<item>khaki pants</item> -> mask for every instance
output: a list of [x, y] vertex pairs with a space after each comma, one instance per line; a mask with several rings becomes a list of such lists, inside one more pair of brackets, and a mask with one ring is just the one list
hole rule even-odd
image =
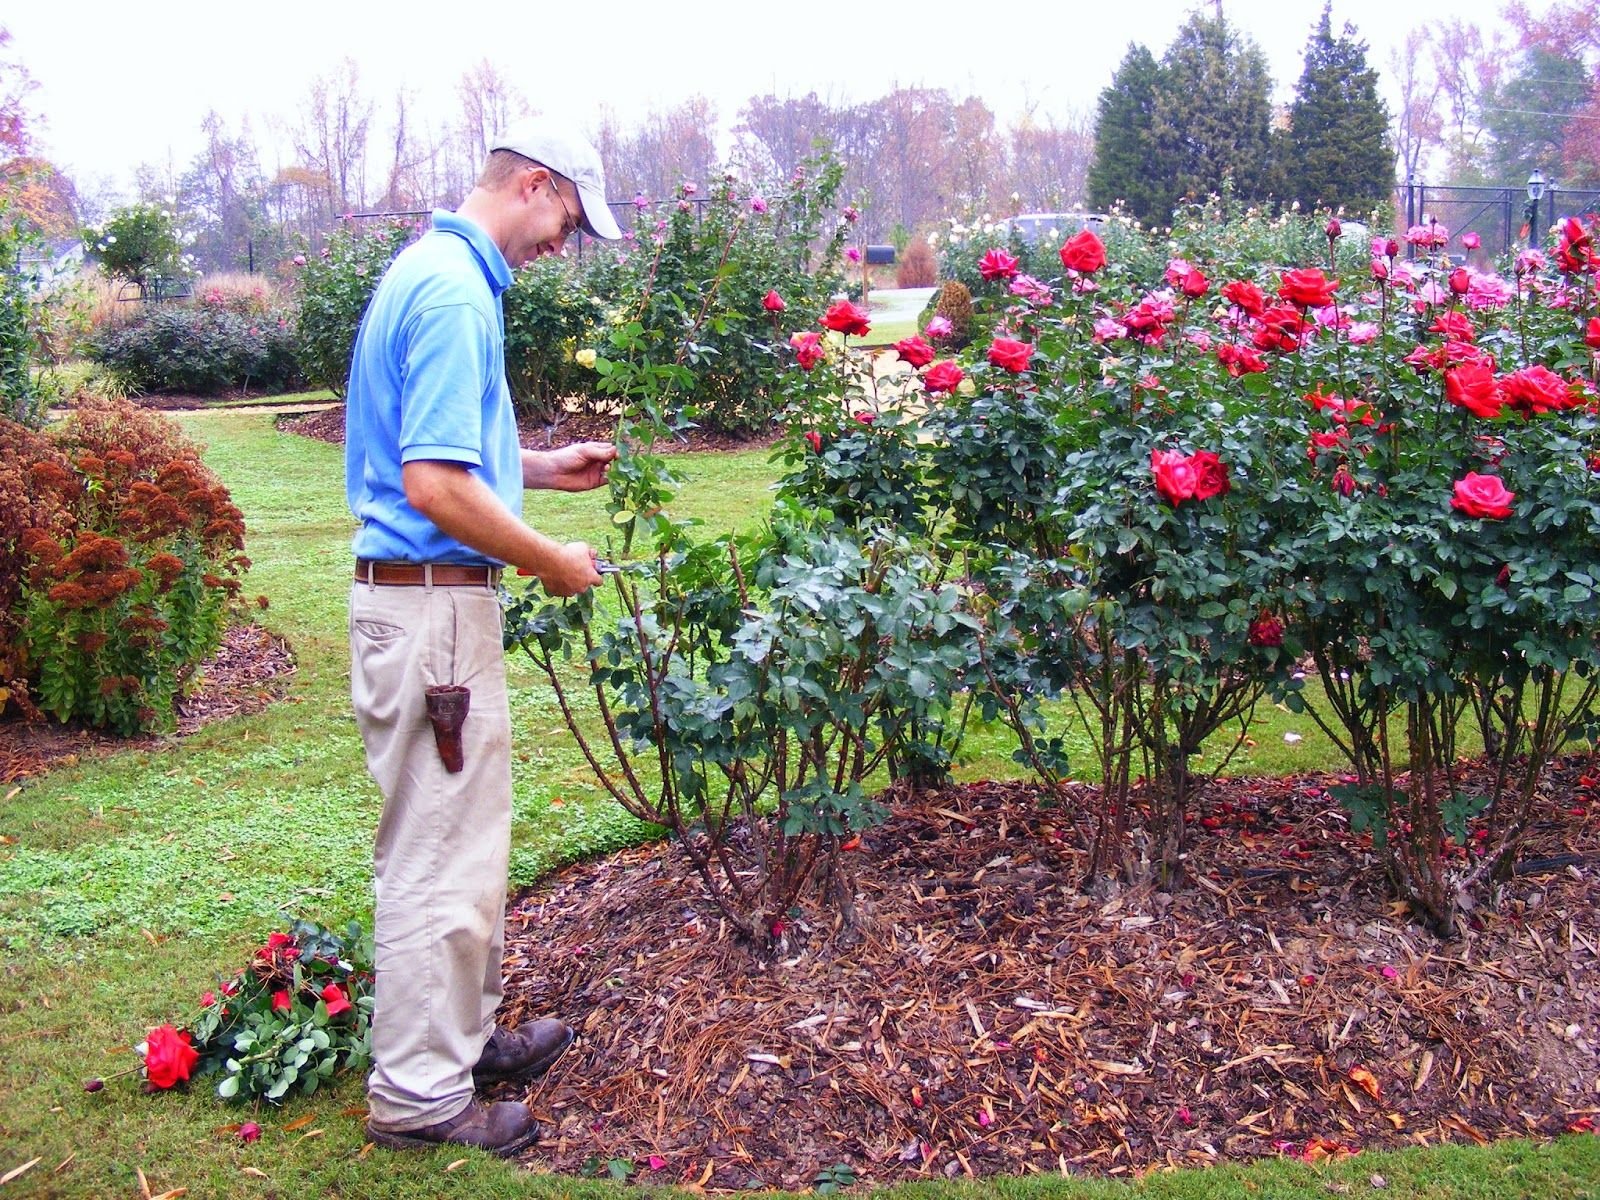
[[[471, 1073], [490, 1033], [502, 993], [502, 957], [511, 814], [510, 734], [500, 607], [495, 591], [483, 586], [374, 586], [357, 581], [349, 601], [352, 699], [371, 771], [385, 798], [374, 850], [376, 975], [369, 1105], [373, 1123], [390, 1130], [414, 1129], [451, 1118], [465, 1108], [473, 1093]], [[444, 771], [425, 712], [424, 690], [438, 683], [470, 687], [470, 709], [463, 732], [465, 769], [455, 775]]]

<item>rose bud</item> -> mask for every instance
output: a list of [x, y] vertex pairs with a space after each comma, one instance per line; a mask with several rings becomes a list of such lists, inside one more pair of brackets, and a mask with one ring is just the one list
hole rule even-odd
[[104, 1083], [103, 1079], [97, 1078], [92, 1078], [84, 1082], [83, 1086], [83, 1090], [88, 1093], [92, 1093], [97, 1092], [103, 1089]]
[[1326, 235], [1330, 241], [1338, 239], [1342, 234], [1342, 226], [1340, 222], [1337, 218], [1331, 218], [1327, 223], [1325, 230]]
[[262, 1130], [257, 1122], [245, 1122], [238, 1128], [237, 1135], [240, 1140], [247, 1143], [257, 1142], [262, 1136]]

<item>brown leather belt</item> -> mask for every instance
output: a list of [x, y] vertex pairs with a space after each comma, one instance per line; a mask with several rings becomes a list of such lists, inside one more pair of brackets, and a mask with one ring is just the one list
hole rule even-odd
[[380, 586], [469, 586], [491, 588], [498, 586], [502, 568], [488, 566], [446, 563], [397, 563], [358, 559], [355, 566], [354, 577], [357, 581]]

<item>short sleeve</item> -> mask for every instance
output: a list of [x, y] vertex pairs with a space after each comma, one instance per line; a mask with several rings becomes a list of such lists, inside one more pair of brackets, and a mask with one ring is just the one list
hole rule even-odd
[[429, 308], [417, 313], [408, 324], [401, 364], [401, 426], [399, 448], [402, 463], [420, 460], [444, 460], [480, 467], [483, 463], [482, 399], [494, 365], [493, 339], [484, 317], [473, 305], [462, 303]]

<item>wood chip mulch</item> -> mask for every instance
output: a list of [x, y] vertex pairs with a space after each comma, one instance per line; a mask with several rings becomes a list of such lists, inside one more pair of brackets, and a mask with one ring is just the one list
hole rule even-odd
[[[252, 622], [231, 624], [217, 652], [199, 666], [199, 686], [176, 701], [176, 736], [186, 736], [214, 721], [262, 710], [282, 695], [296, 662], [286, 641]], [[153, 749], [165, 741], [156, 735], [127, 738], [78, 726], [11, 718], [0, 721], [0, 783], [15, 783], [55, 767], [75, 764], [82, 758], [124, 749]]]
[[1086, 860], [1084, 832], [1067, 809], [1042, 807], [1031, 785], [982, 782], [903, 802], [851, 859], [859, 891], [859, 927], [841, 930], [815, 908], [794, 917], [776, 961], [763, 963], [725, 933], [683, 857], [665, 845], [645, 846], [574, 867], [513, 901], [508, 917], [506, 1023], [557, 1013], [578, 1026], [582, 1039], [545, 1080], [499, 1090], [530, 1101], [548, 1131], [525, 1161], [538, 1169], [591, 1174], [617, 1158], [636, 1164], [635, 1179], [709, 1190], [810, 1186], [820, 1171], [846, 1162], [868, 1183], [1041, 1171], [1114, 1175], [1283, 1153], [1316, 1160], [1370, 1147], [1556, 1133], [1600, 1118], [1600, 829], [1590, 815], [1600, 803], [1592, 761], [1557, 766], [1546, 783], [1554, 801], [1495, 910], [1473, 911], [1459, 940], [1441, 944], [1387, 898], [1377, 865], [1325, 791], [1337, 776], [1221, 781], [1201, 810], [1216, 828], [1198, 829], [1190, 883], [1173, 895], [1137, 887], [1094, 899], [1077, 887]]
[[[519, 435], [522, 446], [532, 449], [547, 449], [589, 440], [610, 441], [615, 440], [616, 416], [602, 414], [572, 413], [555, 425], [525, 420], [519, 421]], [[656, 447], [661, 453], [747, 450], [771, 447], [777, 440], [777, 433], [762, 437], [733, 436], [700, 429], [690, 429], [678, 440], [663, 441]], [[344, 407], [340, 407], [280, 420], [278, 426], [281, 430], [338, 445], [344, 441]]]

